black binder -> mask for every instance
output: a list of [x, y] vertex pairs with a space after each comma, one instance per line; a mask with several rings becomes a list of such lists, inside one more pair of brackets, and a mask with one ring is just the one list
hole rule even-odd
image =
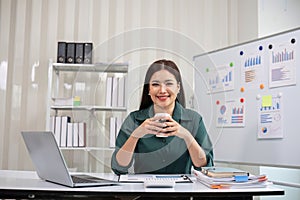
[[75, 58], [75, 63], [83, 63], [84, 55], [84, 43], [76, 43]]
[[84, 46], [84, 63], [87, 64], [92, 64], [92, 57], [93, 43], [85, 43]]
[[66, 44], [67, 46], [66, 42], [58, 42], [57, 57], [57, 63], [65, 63], [66, 61]]
[[74, 63], [75, 61], [75, 43], [67, 43], [67, 58], [66, 63]]

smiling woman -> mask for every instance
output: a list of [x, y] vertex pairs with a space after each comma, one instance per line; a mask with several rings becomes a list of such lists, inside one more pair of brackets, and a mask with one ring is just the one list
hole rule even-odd
[[[205, 166], [213, 166], [213, 153], [212, 146], [201, 116], [197, 112], [185, 108], [185, 99], [180, 72], [177, 66], [173, 61], [165, 60], [159, 60], [151, 64], [147, 71], [145, 78], [141, 103], [139, 110], [131, 112], [124, 122], [119, 132], [116, 142], [116, 148], [113, 154], [111, 166], [113, 171], [117, 174], [124, 174], [128, 173], [128, 169], [134, 164], [134, 173], [146, 173], [167, 174], [171, 173], [178, 174], [190, 174], [192, 165], [195, 169]], [[163, 133], [164, 137], [155, 137]], [[164, 114], [156, 115], [163, 112]]]

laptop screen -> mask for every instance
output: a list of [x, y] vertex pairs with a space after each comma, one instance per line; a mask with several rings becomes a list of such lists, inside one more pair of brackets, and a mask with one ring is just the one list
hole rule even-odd
[[72, 181], [70, 176], [64, 159], [56, 142], [54, 135], [50, 132], [36, 132], [30, 131], [28, 132], [21, 132], [26, 146], [36, 170], [38, 175], [41, 179], [65, 185], [72, 186]]

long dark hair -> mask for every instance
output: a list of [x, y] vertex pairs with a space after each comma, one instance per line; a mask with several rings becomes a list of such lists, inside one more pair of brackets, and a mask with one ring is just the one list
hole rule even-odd
[[175, 63], [173, 61], [169, 60], [161, 59], [163, 60], [158, 60], [151, 64], [148, 69], [146, 74], [144, 83], [142, 96], [141, 100], [140, 109], [144, 109], [149, 107], [149, 106], [153, 104], [153, 102], [150, 96], [149, 95], [149, 83], [151, 78], [154, 73], [163, 69], [168, 71], [175, 76], [176, 80], [180, 85], [180, 91], [177, 96], [176, 101], [177, 101], [184, 107], [186, 106], [185, 101], [184, 89], [183, 88], [181, 76], [179, 69]]

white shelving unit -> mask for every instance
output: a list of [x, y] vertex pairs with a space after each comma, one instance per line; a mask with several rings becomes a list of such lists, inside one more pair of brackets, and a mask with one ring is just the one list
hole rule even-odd
[[51, 106], [51, 109], [59, 111], [57, 110], [79, 110], [96, 111], [125, 111], [127, 110], [126, 107], [113, 107], [99, 106], [95, 106], [91, 105], [93, 106], [86, 105], [88, 106], [57, 106], [53, 105], [55, 106]]
[[[73, 168], [78, 171], [97, 172], [106, 172], [110, 170], [110, 161], [111, 155], [114, 149], [110, 145], [109, 127], [110, 128], [109, 120], [113, 115], [123, 118], [127, 115], [126, 100], [126, 91], [128, 67], [128, 63], [107, 63], [85, 64], [75, 64], [53, 63], [50, 59], [49, 63], [48, 88], [48, 107], [46, 115], [46, 129], [51, 131], [50, 124], [50, 116], [62, 116], [67, 115], [71, 117], [71, 121], [76, 122], [86, 122], [86, 146], [82, 147], [60, 147], [67, 161], [68, 167]], [[107, 106], [106, 99], [106, 81], [107, 77], [116, 77], [125, 79], [124, 92], [124, 106]], [[71, 105], [54, 105], [54, 98], [71, 98], [75, 96], [79, 96], [81, 100], [81, 104], [77, 106]]]

